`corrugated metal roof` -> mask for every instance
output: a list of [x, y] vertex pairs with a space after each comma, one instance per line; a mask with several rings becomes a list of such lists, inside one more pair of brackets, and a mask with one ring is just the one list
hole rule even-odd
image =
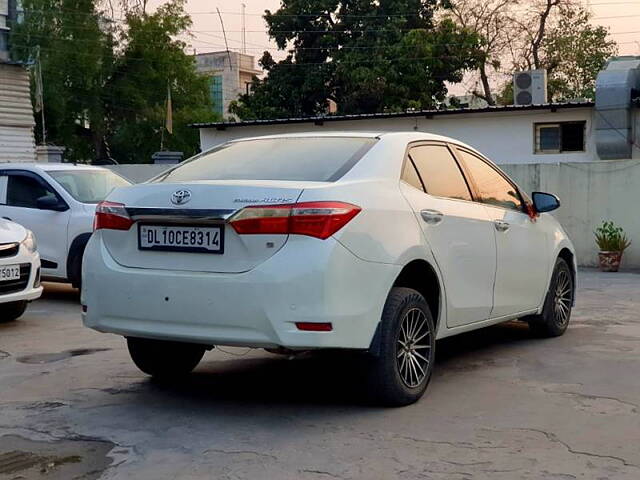
[[30, 94], [30, 81], [28, 72], [23, 66], [8, 64], [0, 64], [0, 162], [26, 161], [31, 162], [35, 161], [35, 143], [33, 131], [35, 124]]
[[595, 106], [594, 101], [582, 101], [580, 102], [562, 102], [533, 105], [519, 105], [491, 106], [479, 108], [435, 109], [385, 113], [342, 115], [332, 115], [305, 117], [239, 121], [231, 122], [218, 122], [196, 123], [189, 125], [194, 128], [208, 128], [225, 129], [229, 127], [306, 123], [315, 123], [320, 124], [326, 122], [362, 120], [369, 119], [385, 119], [419, 117], [429, 117], [462, 114], [479, 114], [521, 111], [552, 110], [575, 108], [586, 108]]

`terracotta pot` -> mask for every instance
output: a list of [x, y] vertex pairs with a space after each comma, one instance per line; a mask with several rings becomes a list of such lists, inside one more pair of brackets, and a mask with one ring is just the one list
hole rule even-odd
[[604, 272], [617, 272], [619, 269], [622, 257], [623, 252], [615, 251], [600, 251], [598, 254], [599, 258], [599, 262], [600, 270]]

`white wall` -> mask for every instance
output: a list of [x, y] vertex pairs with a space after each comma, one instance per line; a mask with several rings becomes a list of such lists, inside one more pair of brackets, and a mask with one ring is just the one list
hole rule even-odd
[[105, 165], [104, 167], [109, 169], [121, 175], [135, 183], [141, 183], [157, 175], [171, 167], [171, 165], [153, 164], [122, 164], [120, 165]]
[[503, 165], [502, 167], [526, 192], [543, 191], [557, 194], [561, 201], [561, 208], [554, 213], [571, 238], [576, 248], [580, 265], [597, 266], [597, 248], [595, 244], [593, 231], [605, 220], [611, 220], [625, 229], [633, 243], [624, 254], [622, 268], [640, 268], [640, 213], [636, 206], [640, 195], [640, 162], [636, 160], [624, 160], [622, 161], [603, 161], [584, 163], [573, 163], [526, 165]]
[[[200, 129], [201, 146], [203, 150], [236, 138], [293, 132], [362, 131], [421, 131], [449, 136], [460, 140], [474, 147], [499, 164], [578, 162], [598, 161], [593, 139], [592, 124], [593, 109], [589, 107], [582, 108], [560, 109], [554, 113], [550, 111], [530, 111], [495, 113], [477, 113], [436, 116], [430, 119], [422, 117], [406, 118], [375, 119], [348, 121], [329, 121], [320, 126], [309, 123], [229, 127], [225, 130], [218, 130], [211, 128]], [[534, 154], [534, 122], [580, 121], [586, 120], [586, 152], [555, 154]], [[636, 132], [640, 126], [640, 113], [636, 108]], [[640, 158], [640, 151], [636, 149], [633, 158]]]

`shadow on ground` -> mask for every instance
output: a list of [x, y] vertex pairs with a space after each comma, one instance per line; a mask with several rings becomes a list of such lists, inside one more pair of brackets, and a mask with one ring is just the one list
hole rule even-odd
[[[370, 392], [366, 383], [366, 359], [365, 355], [333, 351], [298, 354], [294, 357], [274, 355], [255, 357], [230, 356], [221, 360], [208, 360], [206, 356], [198, 368], [186, 378], [171, 382], [148, 379], [137, 385], [136, 389], [186, 402], [234, 404], [257, 405], [279, 403], [334, 404], [358, 406], [372, 406]], [[455, 372], [474, 369], [483, 364], [491, 366], [493, 359], [505, 360], [504, 356], [514, 354], [505, 352], [505, 347], [522, 347], [539, 341], [530, 335], [527, 325], [520, 322], [512, 322], [441, 340], [437, 343], [434, 382], [440, 377]]]

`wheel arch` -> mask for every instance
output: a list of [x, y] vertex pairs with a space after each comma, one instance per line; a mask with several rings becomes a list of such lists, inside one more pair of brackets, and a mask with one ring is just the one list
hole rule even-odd
[[[443, 311], [444, 299], [444, 290], [439, 276], [436, 269], [431, 263], [421, 257], [408, 261], [395, 278], [390, 290], [395, 287], [403, 287], [413, 289], [417, 291], [424, 297], [428, 304], [435, 323], [434, 327], [436, 335], [442, 323], [441, 319], [444, 317]], [[381, 322], [379, 322], [376, 329], [368, 351], [374, 355], [378, 355], [380, 346], [380, 332]]]
[[392, 287], [402, 287], [411, 288], [419, 292], [425, 299], [430, 307], [436, 330], [438, 329], [442, 315], [443, 293], [440, 280], [435, 268], [427, 261], [423, 259], [414, 259], [405, 265], [395, 279]]
[[[67, 279], [75, 286], [79, 285], [81, 270], [81, 259], [87, 244], [92, 234], [90, 231], [76, 236], [72, 242], [68, 252], [66, 265]], [[80, 263], [78, 264], [78, 259], [80, 259]]]

